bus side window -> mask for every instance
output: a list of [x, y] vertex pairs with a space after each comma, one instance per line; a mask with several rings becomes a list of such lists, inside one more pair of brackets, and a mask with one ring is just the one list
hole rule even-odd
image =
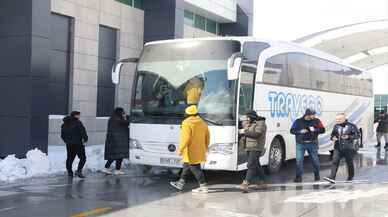
[[324, 90], [329, 90], [329, 73], [327, 69], [327, 65], [328, 65], [327, 61], [316, 57], [310, 56], [309, 57], [310, 68], [311, 84], [313, 89]]
[[328, 62], [328, 68], [330, 80], [329, 78], [329, 90], [333, 92], [344, 93], [344, 78], [342, 68], [342, 66], [338, 64], [332, 62]]
[[264, 71], [263, 79], [264, 83], [275, 84], [284, 85], [288, 85], [289, 81], [289, 76], [288, 78], [286, 59], [286, 54], [279, 54], [268, 59], [265, 64]]
[[300, 53], [289, 53], [287, 56], [287, 60], [289, 80], [289, 86], [303, 88], [311, 88], [311, 79], [309, 67], [309, 63], [308, 56], [304, 54]]

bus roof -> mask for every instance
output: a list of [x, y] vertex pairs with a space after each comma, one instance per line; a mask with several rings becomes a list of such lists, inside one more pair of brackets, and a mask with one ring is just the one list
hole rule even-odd
[[187, 42], [191, 41], [214, 40], [227, 40], [240, 41], [241, 43], [248, 42], [263, 42], [269, 44], [271, 48], [286, 46], [300, 52], [325, 59], [334, 62], [339, 63], [342, 65], [350, 67], [357, 69], [361, 71], [366, 71], [366, 70], [347, 64], [341, 59], [333, 55], [317, 50], [317, 49], [305, 47], [293, 42], [281, 41], [276, 41], [272, 40], [253, 37], [205, 37], [201, 38], [193, 38], [175, 39], [155, 41], [149, 42], [144, 45], [160, 44], [164, 43]]

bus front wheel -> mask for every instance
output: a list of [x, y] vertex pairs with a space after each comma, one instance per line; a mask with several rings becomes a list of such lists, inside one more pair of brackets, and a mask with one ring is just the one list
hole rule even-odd
[[281, 140], [278, 138], [276, 138], [272, 141], [271, 145], [269, 155], [268, 172], [271, 174], [279, 172], [279, 171], [283, 164], [284, 160], [283, 155], [284, 157], [284, 149]]

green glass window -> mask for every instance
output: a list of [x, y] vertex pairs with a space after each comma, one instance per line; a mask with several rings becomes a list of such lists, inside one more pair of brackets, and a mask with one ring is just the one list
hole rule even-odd
[[194, 14], [192, 12], [185, 10], [184, 13], [184, 23], [191, 26], [194, 26]]
[[197, 28], [204, 30], [206, 30], [206, 18], [198, 15], [195, 15], [194, 26]]
[[133, 6], [136, 8], [141, 9], [143, 9], [143, 0], [133, 0], [134, 2]]
[[206, 24], [206, 31], [214, 34], [217, 34], [217, 23], [215, 21], [207, 19]]
[[127, 5], [133, 6], [133, 0], [117, 0], [117, 1]]

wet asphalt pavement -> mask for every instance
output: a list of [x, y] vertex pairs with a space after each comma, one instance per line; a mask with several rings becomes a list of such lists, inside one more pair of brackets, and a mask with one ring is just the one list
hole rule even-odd
[[[270, 176], [270, 183], [269, 187], [253, 190], [248, 193], [241, 193], [235, 186], [241, 182], [244, 172], [207, 172], [206, 176], [210, 185], [210, 191], [208, 195], [191, 193], [190, 188], [195, 187], [195, 182], [189, 183], [185, 192], [178, 192], [169, 186], [168, 182], [175, 177], [170, 174], [143, 174], [140, 168], [133, 168], [123, 176], [105, 176], [101, 174], [89, 174], [86, 180], [75, 179], [69, 180], [63, 176], [33, 179], [15, 183], [0, 185], [0, 217], [11, 217], [61, 217], [65, 216], [78, 217], [86, 216], [135, 217], [167, 216], [172, 217], [181, 216], [190, 217], [209, 216], [216, 217], [221, 216], [225, 217], [284, 216], [290, 217], [299, 216], [308, 217], [312, 216], [337, 217], [356, 216], [381, 217], [388, 216], [388, 179], [387, 154], [384, 150], [379, 152], [374, 148], [370, 146], [361, 150], [356, 159], [356, 179], [361, 182], [331, 184], [324, 181], [314, 183], [310, 163], [305, 163], [306, 172], [303, 184], [293, 184], [295, 161], [288, 162], [281, 172]], [[329, 174], [330, 162], [326, 157], [321, 157], [322, 177]], [[342, 164], [338, 174], [338, 180], [343, 180], [347, 177], [346, 166]]]

